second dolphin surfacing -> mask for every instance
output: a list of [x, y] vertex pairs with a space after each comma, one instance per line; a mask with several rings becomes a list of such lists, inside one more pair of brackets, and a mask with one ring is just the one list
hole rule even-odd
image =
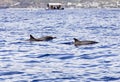
[[49, 41], [54, 39], [55, 38], [57, 37], [48, 36], [45, 36], [40, 38], [36, 38], [32, 36], [34, 35], [30, 35], [30, 39], [27, 40], [30, 41]]
[[77, 46], [85, 45], [94, 44], [99, 43], [95, 41], [81, 41], [75, 38], [73, 38], [74, 40], [74, 45]]

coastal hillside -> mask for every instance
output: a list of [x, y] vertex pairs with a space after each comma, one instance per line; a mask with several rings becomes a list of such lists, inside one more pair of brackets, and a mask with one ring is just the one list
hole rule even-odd
[[0, 0], [0, 7], [5, 7], [6, 6], [12, 8], [42, 8], [46, 7], [46, 4], [51, 2], [51, 3], [55, 2], [55, 3], [59, 2], [64, 4], [66, 8], [67, 7], [83, 7], [81, 8], [86, 7], [112, 7], [117, 8], [115, 7], [120, 7], [120, 0]]

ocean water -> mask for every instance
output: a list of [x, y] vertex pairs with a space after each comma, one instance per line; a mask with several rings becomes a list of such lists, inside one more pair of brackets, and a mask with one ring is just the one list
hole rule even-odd
[[[0, 12], [0, 82], [120, 82], [120, 9], [76, 9], [54, 10], [32, 9], [1, 9]], [[49, 35], [57, 37], [57, 38], [51, 41], [41, 42], [32, 42], [26, 41], [29, 37], [30, 33], [35, 37], [40, 37], [44, 36]], [[80, 40], [91, 40], [99, 42], [98, 44], [90, 45], [84, 45], [77, 47], [70, 43], [73, 42], [73, 38], [76, 38]]]

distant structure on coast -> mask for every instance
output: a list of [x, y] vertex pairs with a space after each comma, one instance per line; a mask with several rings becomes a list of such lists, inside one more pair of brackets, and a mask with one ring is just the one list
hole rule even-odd
[[62, 3], [48, 3], [47, 6], [47, 8], [45, 9], [50, 10], [64, 10], [63, 5]]

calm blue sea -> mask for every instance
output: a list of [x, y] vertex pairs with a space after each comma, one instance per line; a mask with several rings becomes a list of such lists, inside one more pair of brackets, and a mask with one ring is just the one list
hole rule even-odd
[[[0, 82], [120, 82], [120, 9], [75, 9], [55, 10], [33, 9], [19, 9], [0, 9]], [[30, 33], [35, 37], [40, 37], [44, 36], [49, 35], [57, 37], [57, 38], [51, 41], [43, 42], [32, 42], [26, 41], [29, 37]], [[76, 38], [80, 40], [91, 40], [99, 42], [98, 44], [90, 45], [85, 45], [77, 47], [69, 43], [73, 42], [73, 38]]]

